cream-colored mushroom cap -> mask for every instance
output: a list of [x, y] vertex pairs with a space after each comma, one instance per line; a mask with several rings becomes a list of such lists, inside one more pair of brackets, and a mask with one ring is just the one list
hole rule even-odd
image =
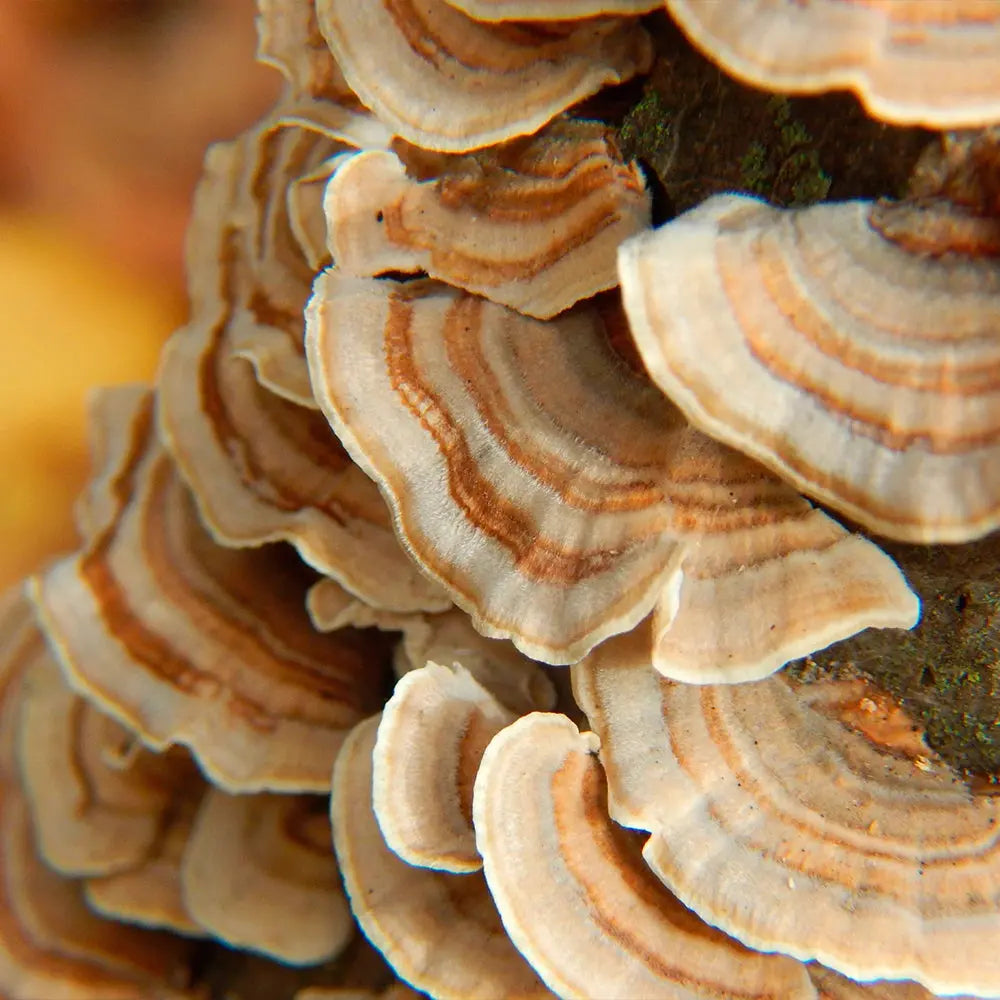
[[120, 476], [120, 510], [116, 520], [78, 555], [61, 561], [36, 580], [33, 594], [70, 685], [158, 749], [177, 743], [188, 745], [211, 780], [231, 790], [323, 791], [328, 789], [333, 758], [349, 726], [379, 702], [388, 666], [388, 643], [377, 633], [346, 630], [324, 635], [314, 631], [303, 608], [306, 590], [315, 580], [290, 549], [236, 550], [215, 546], [198, 520], [192, 502], [163, 451], [151, 436], [129, 455]]
[[507, 727], [490, 741], [475, 781], [473, 814], [477, 841], [489, 887], [511, 939], [554, 992], [566, 997], [706, 998], [791, 1000], [816, 996], [804, 967], [790, 958], [756, 954], [706, 924], [679, 903], [644, 864], [635, 834], [616, 825], [608, 817], [606, 782], [596, 755], [598, 741], [593, 733], [582, 733], [563, 715], [533, 713]]
[[201, 806], [183, 856], [181, 875], [184, 899], [191, 916], [215, 936], [236, 947], [261, 952], [290, 964], [313, 965], [337, 955], [351, 939], [354, 927], [341, 886], [333, 853], [327, 803], [318, 797], [283, 795], [228, 795], [217, 789], [210, 791]]
[[620, 823], [651, 832], [643, 852], [649, 864], [683, 902], [705, 919], [753, 947], [817, 960], [855, 979], [913, 979], [937, 993], [1000, 994], [1000, 799], [974, 795], [914, 738], [912, 723], [899, 728], [898, 711], [886, 712], [864, 682], [823, 681], [802, 685], [780, 675], [755, 684], [697, 687], [673, 683], [654, 674], [639, 632], [611, 641], [574, 668], [576, 695], [601, 740], [601, 758], [608, 776], [610, 814]]
[[18, 780], [15, 749], [23, 676], [49, 655], [30, 606], [17, 588], [0, 596], [0, 991], [4, 996], [61, 1000], [92, 1000], [96, 996], [110, 1000], [176, 1000], [189, 995], [178, 988], [187, 977], [189, 950], [183, 941], [102, 919], [86, 908], [78, 883], [60, 877], [37, 857], [32, 837], [30, 816]]
[[[257, 381], [250, 363], [237, 355], [239, 339], [265, 336], [290, 349], [307, 382], [302, 353], [303, 311], [313, 270], [290, 233], [284, 196], [289, 183], [336, 147], [299, 129], [261, 129], [211, 151], [197, 199], [194, 232], [206, 242], [191, 241], [192, 284], [215, 272], [219, 287], [195, 295], [193, 322], [173, 335], [164, 352], [158, 383], [158, 409], [164, 438], [197, 500], [201, 514], [217, 541], [234, 546], [255, 546], [274, 541], [290, 541], [310, 564], [375, 605], [401, 610], [442, 609], [448, 602], [442, 592], [423, 577], [401, 549], [392, 532], [388, 512], [374, 485], [350, 460], [320, 414], [271, 392]], [[227, 208], [225, 198], [234, 184], [241, 192]]]
[[993, 0], [753, 0], [725, 3], [714, 0], [666, 0], [666, 6], [692, 40], [725, 69], [749, 83], [774, 90], [810, 93], [843, 87], [854, 90], [875, 117], [902, 124], [919, 124], [934, 128], [980, 126], [1000, 119], [1000, 12]]
[[617, 285], [616, 250], [623, 239], [649, 226], [651, 201], [637, 164], [625, 164], [607, 128], [597, 122], [558, 120], [533, 137], [459, 157], [402, 148], [398, 152], [364, 151], [341, 162], [327, 188], [325, 204], [331, 256], [342, 273], [365, 277], [389, 271], [422, 272], [532, 316], [548, 318], [570, 307], [575, 302]]
[[318, 22], [351, 88], [382, 122], [407, 141], [424, 148], [448, 152], [463, 152], [534, 132], [560, 112], [607, 84], [619, 83], [648, 68], [652, 53], [649, 38], [638, 24], [630, 20], [605, 19], [532, 25], [490, 25], [474, 21], [442, 0], [372, 0], [361, 5], [350, 0], [316, 0]]
[[353, 912], [369, 940], [380, 950], [399, 976], [418, 989], [445, 1000], [523, 998], [539, 998], [552, 996], [508, 939], [481, 873], [460, 875], [409, 866], [389, 850], [381, 836], [372, 807], [372, 758], [379, 721], [377, 715], [357, 725], [345, 742], [335, 765], [331, 809], [336, 853]]
[[68, 875], [100, 875], [128, 869], [141, 862], [154, 843], [171, 805], [187, 784], [200, 784], [198, 773], [189, 757], [180, 751], [157, 755], [142, 746], [135, 735], [82, 699], [68, 687], [56, 662], [46, 649], [24, 673], [17, 728], [19, 773], [32, 817], [39, 852], [50, 866]]
[[870, 223], [870, 202], [830, 203], [799, 210], [780, 210], [743, 196], [721, 194], [662, 228], [622, 244], [619, 260], [625, 306], [634, 337], [651, 376], [699, 428], [767, 464], [804, 491], [881, 534], [910, 542], [961, 541], [981, 536], [1000, 523], [1000, 405], [994, 372], [1000, 359], [1000, 263], [994, 259], [910, 251], [878, 233]]
[[646, 13], [661, 6], [660, 0], [446, 0], [451, 5], [478, 21], [531, 20], [551, 21], [566, 20], [604, 15], [636, 15]]
[[508, 637], [527, 655], [551, 663], [573, 662], [609, 635], [628, 629], [656, 608], [657, 667], [672, 676], [699, 681], [751, 679], [870, 624], [910, 627], [917, 617], [917, 603], [893, 563], [869, 543], [844, 531], [762, 467], [694, 430], [648, 381], [629, 369], [614, 353], [605, 337], [617, 314], [588, 304], [545, 323], [435, 283], [350, 279], [331, 269], [319, 278], [308, 312], [307, 347], [318, 401], [354, 460], [376, 478], [393, 509], [400, 538], [425, 571], [439, 581], [485, 635]]
[[459, 664], [449, 668], [432, 662], [403, 676], [383, 710], [373, 755], [373, 805], [381, 832], [389, 848], [408, 864], [455, 872], [477, 871], [482, 865], [472, 824], [472, 791], [481, 756], [492, 737], [516, 718]]

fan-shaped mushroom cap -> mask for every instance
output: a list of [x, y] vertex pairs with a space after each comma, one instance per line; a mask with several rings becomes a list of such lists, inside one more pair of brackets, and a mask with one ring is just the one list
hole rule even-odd
[[914, 756], [912, 724], [899, 731], [896, 712], [883, 721], [863, 682], [823, 681], [803, 686], [780, 675], [755, 684], [696, 687], [669, 682], [652, 671], [640, 632], [611, 641], [574, 668], [576, 694], [601, 740], [601, 757], [608, 775], [610, 814], [623, 824], [652, 832], [643, 852], [648, 863], [682, 901], [712, 923], [751, 946], [817, 960], [854, 978], [914, 979], [937, 993], [1000, 994], [1000, 799], [974, 795], [923, 749]]
[[373, 807], [384, 839], [391, 850], [409, 864], [458, 873], [476, 871], [482, 867], [472, 823], [472, 790], [482, 753], [493, 736], [517, 718], [459, 664], [451, 668], [429, 661], [426, 665], [403, 676], [383, 711], [373, 755]]
[[596, 755], [598, 741], [593, 733], [580, 733], [571, 721], [562, 715], [536, 713], [523, 717], [492, 738], [474, 783], [474, 826], [487, 881], [508, 932], [517, 947], [554, 991], [563, 996], [670, 998], [674, 1000], [705, 998], [789, 1000], [816, 996], [804, 966], [788, 958], [754, 953], [701, 921], [664, 888], [644, 864], [634, 834], [617, 826], [608, 818], [606, 782]]
[[180, 751], [157, 755], [142, 747], [133, 734], [69, 690], [54, 659], [47, 652], [37, 658], [24, 674], [19, 716], [17, 757], [22, 783], [30, 809], [40, 853], [52, 868], [69, 875], [98, 875], [129, 869], [141, 861], [153, 844], [171, 804], [187, 786], [202, 784], [191, 759]]
[[379, 720], [377, 715], [357, 725], [345, 742], [335, 764], [331, 808], [336, 852], [352, 909], [366, 935], [401, 977], [418, 989], [440, 998], [519, 998], [552, 996], [507, 938], [481, 874], [460, 875], [409, 866], [390, 851], [383, 840], [372, 807], [372, 757]]
[[85, 881], [84, 890], [88, 905], [94, 910], [109, 917], [148, 927], [162, 928], [193, 937], [206, 937], [208, 932], [191, 916], [184, 898], [181, 880], [181, 865], [183, 854], [189, 839], [204, 787], [203, 782], [186, 796], [177, 798], [157, 837], [141, 863], [129, 870], [101, 877], [92, 877]]
[[652, 377], [703, 430], [767, 464], [801, 488], [881, 534], [908, 541], [959, 541], [977, 537], [1000, 523], [1000, 411], [993, 373], [1000, 357], [1000, 265], [996, 260], [910, 252], [879, 234], [869, 222], [870, 203], [850, 202], [784, 211], [743, 196], [721, 194], [664, 227], [622, 244], [619, 260], [625, 305], [636, 342]]
[[[934, 1000], [935, 995], [916, 983], [878, 981], [861, 983], [850, 980], [823, 966], [813, 963], [808, 966], [810, 975], [818, 990], [819, 1000]], [[966, 995], [959, 997], [953, 997], [952, 1000], [977, 1000], [977, 998]]]
[[691, 39], [727, 71], [757, 86], [775, 90], [812, 93], [845, 86], [856, 91], [873, 116], [898, 123], [921, 124], [936, 128], [982, 125], [1000, 119], [1000, 12], [991, 0], [878, 0], [742, 0], [737, 4], [705, 0], [666, 0], [667, 7]]
[[327, 188], [325, 204], [331, 254], [341, 272], [365, 277], [389, 271], [423, 272], [532, 316], [547, 318], [618, 283], [615, 256], [622, 239], [649, 226], [651, 202], [638, 166], [623, 161], [606, 127], [596, 122], [558, 120], [534, 137], [460, 157], [374, 150], [343, 159]]
[[[280, 200], [272, 191], [271, 215], [257, 207], [270, 256], [280, 265], [269, 281], [267, 261], [253, 258], [263, 237], [244, 231], [245, 240], [227, 250], [231, 231], [221, 220], [213, 233], [221, 259], [204, 262], [218, 274], [218, 288], [202, 297], [219, 305], [200, 308], [196, 298], [193, 323], [175, 334], [165, 349], [158, 384], [159, 414], [165, 438], [215, 537], [225, 544], [245, 547], [284, 539], [295, 545], [305, 560], [375, 605], [403, 610], [442, 609], [449, 601], [407, 558], [392, 533], [388, 512], [372, 482], [351, 462], [319, 413], [291, 402], [260, 386], [247, 360], [234, 356], [239, 331], [269, 329], [302, 348], [303, 310], [312, 272], [297, 248], [282, 246]], [[303, 156], [311, 163], [316, 143], [298, 130], [270, 131], [212, 151], [195, 216], [202, 220], [219, 210], [216, 203], [233, 177], [247, 171], [245, 202], [261, 183], [283, 189]], [[238, 199], [231, 210], [236, 224], [250, 209]], [[284, 170], [275, 171], [272, 159], [296, 153]], [[199, 246], [195, 262], [209, 251]]]
[[377, 634], [346, 630], [322, 636], [313, 630], [303, 608], [305, 590], [314, 580], [290, 550], [276, 548], [254, 551], [224, 549], [214, 545], [199, 522], [191, 500], [161, 448], [150, 437], [131, 453], [119, 477], [121, 508], [117, 520], [79, 555], [59, 562], [35, 581], [35, 598], [70, 685], [138, 733], [155, 749], [177, 743], [188, 744], [211, 780], [231, 790], [327, 790], [333, 758], [346, 730], [379, 700], [387, 666], [386, 642]]
[[376, 0], [361, 5], [348, 0], [316, 0], [318, 22], [351, 88], [377, 116], [403, 139], [427, 149], [459, 153], [534, 132], [560, 112], [607, 84], [621, 82], [648, 68], [652, 53], [648, 36], [635, 21], [608, 19], [528, 25], [491, 25], [475, 22], [442, 0]]
[[516, 20], [520, 21], [574, 19], [603, 15], [636, 15], [649, 12], [661, 6], [660, 0], [568, 0], [487, 0], [445, 0], [452, 6], [478, 21], [495, 21]]
[[19, 592], [11, 591], [0, 597], [0, 992], [9, 997], [42, 997], [54, 1000], [92, 1000], [96, 996], [110, 1000], [144, 1000], [185, 996], [176, 987], [186, 976], [188, 949], [182, 941], [98, 918], [84, 904], [78, 883], [61, 878], [42, 863], [32, 845], [29, 813], [17, 780], [15, 745], [23, 674], [47, 656], [44, 640], [36, 625], [30, 606]]
[[351, 938], [354, 927], [342, 890], [333, 854], [327, 803], [318, 797], [281, 795], [228, 795], [216, 789], [209, 792], [202, 804], [183, 857], [181, 876], [185, 903], [192, 917], [216, 936], [234, 946], [261, 952], [294, 965], [316, 964], [338, 954]]
[[[651, 384], [627, 368], [607, 346], [604, 316], [592, 305], [543, 324], [436, 283], [349, 279], [332, 270], [319, 277], [308, 313], [307, 345], [318, 401], [355, 461], [376, 478], [393, 507], [397, 532], [424, 570], [441, 582], [482, 633], [509, 637], [529, 656], [552, 663], [571, 662], [609, 635], [626, 630], [657, 606], [657, 668], [686, 679], [748, 679], [870, 624], [912, 626], [918, 606], [893, 563], [868, 542], [853, 538], [761, 467], [693, 430]], [[700, 631], [701, 622], [715, 626], [721, 615], [729, 616], [725, 630]], [[759, 597], [776, 618], [764, 619], [753, 602]], [[781, 617], [787, 601], [800, 613], [796, 621]], [[726, 605], [712, 604], [713, 588]]]

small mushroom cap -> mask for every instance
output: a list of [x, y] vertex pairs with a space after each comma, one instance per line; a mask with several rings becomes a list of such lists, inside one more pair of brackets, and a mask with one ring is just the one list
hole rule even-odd
[[449, 4], [475, 20], [488, 22], [509, 20], [526, 21], [538, 20], [545, 21], [572, 20], [603, 15], [637, 15], [649, 12], [661, 6], [660, 0], [446, 0]]
[[92, 1000], [96, 996], [110, 1000], [148, 1000], [152, 997], [174, 1000], [194, 996], [177, 988], [186, 977], [189, 952], [185, 942], [99, 918], [85, 906], [79, 883], [61, 878], [41, 861], [34, 848], [29, 812], [18, 781], [15, 748], [23, 676], [48, 657], [44, 639], [37, 626], [31, 606], [18, 589], [0, 596], [0, 992], [9, 997], [42, 997], [54, 1000]]
[[803, 490], [881, 534], [909, 542], [960, 541], [976, 538], [1000, 524], [1000, 416], [995, 371], [1000, 355], [1000, 263], [995, 259], [914, 253], [883, 237], [870, 223], [870, 202], [829, 203], [798, 210], [780, 210], [744, 196], [721, 194], [658, 230], [627, 241], [618, 253], [624, 301], [636, 342], [651, 376], [698, 427], [756, 458]]
[[213, 543], [198, 520], [193, 503], [156, 440], [150, 437], [129, 455], [121, 475], [120, 510], [116, 521], [76, 556], [57, 563], [34, 582], [34, 597], [70, 685], [158, 749], [177, 743], [188, 745], [210, 779], [231, 790], [323, 791], [328, 789], [333, 758], [348, 727], [380, 700], [388, 665], [388, 643], [377, 633], [346, 630], [322, 636], [311, 627], [303, 606], [306, 589], [315, 581], [291, 551], [275, 547], [255, 551], [223, 549]]
[[[605, 637], [630, 628], [656, 607], [659, 670], [693, 680], [741, 680], [766, 675], [791, 655], [802, 655], [869, 624], [911, 626], [917, 617], [918, 605], [892, 561], [869, 543], [851, 537], [764, 468], [692, 429], [662, 394], [615, 356], [605, 336], [617, 316], [591, 304], [544, 323], [435, 283], [350, 279], [331, 269], [318, 278], [308, 313], [307, 347], [318, 401], [354, 460], [376, 479], [393, 508], [397, 532], [410, 552], [487, 636], [508, 636], [525, 654], [550, 663], [573, 662]], [[783, 588], [813, 595], [796, 622], [780, 616]], [[727, 599], [734, 626], [714, 633], [699, 626], [714, 623], [713, 589]], [[764, 636], [754, 614], [755, 589], [766, 596], [775, 616]]]
[[342, 160], [328, 186], [325, 203], [330, 252], [342, 273], [367, 277], [388, 271], [423, 272], [532, 316], [546, 319], [570, 307], [575, 302], [617, 285], [616, 250], [623, 239], [649, 226], [651, 200], [637, 165], [624, 163], [606, 127], [596, 122], [558, 120], [533, 137], [459, 157], [412, 152], [366, 151]]
[[875, 117], [901, 124], [919, 124], [934, 128], [979, 126], [1000, 119], [1000, 12], [993, 0], [895, 0], [873, 3], [860, 0], [746, 0], [735, 5], [713, 0], [665, 0], [668, 9], [694, 43], [729, 72], [754, 85], [780, 91], [813, 93], [840, 87], [852, 88]]
[[432, 662], [403, 676], [383, 710], [373, 755], [373, 807], [386, 845], [404, 861], [412, 865], [459, 873], [475, 871], [482, 867], [472, 823], [473, 784], [482, 754], [492, 737], [516, 718], [459, 664], [451, 668]]
[[532, 713], [507, 727], [490, 742], [475, 780], [474, 825], [489, 887], [513, 942], [553, 990], [562, 996], [669, 998], [673, 1000], [763, 998], [787, 1000], [815, 997], [805, 967], [789, 958], [754, 953], [698, 919], [677, 901], [644, 864], [635, 834], [615, 825], [608, 816], [606, 782], [596, 755], [599, 743], [593, 733], [582, 733], [562, 715]]
[[424, 148], [448, 152], [463, 152], [534, 132], [560, 112], [607, 84], [619, 83], [648, 68], [652, 54], [649, 38], [635, 21], [610, 19], [531, 25], [491, 25], [475, 22], [442, 0], [374, 0], [360, 5], [348, 0], [317, 0], [317, 15], [321, 29], [351, 88], [382, 122], [407, 141]]
[[372, 758], [379, 722], [377, 715], [358, 724], [346, 740], [335, 765], [331, 809], [336, 852], [353, 913], [367, 936], [400, 976], [416, 988], [443, 1000], [548, 997], [552, 996], [508, 939], [481, 873], [461, 875], [408, 866], [388, 849], [381, 835], [372, 806]]
[[573, 669], [576, 695], [601, 740], [601, 758], [608, 776], [610, 815], [625, 825], [651, 832], [643, 853], [655, 873], [697, 914], [753, 947], [819, 961], [855, 979], [913, 979], [936, 993], [1000, 993], [1000, 799], [974, 795], [914, 739], [912, 723], [900, 727], [898, 711], [884, 713], [864, 682], [823, 681], [801, 685], [780, 675], [754, 684], [693, 687], [666, 680], [653, 672], [640, 632], [610, 641]]
[[217, 789], [210, 791], [201, 805], [183, 856], [181, 876], [185, 904], [196, 921], [230, 946], [257, 951], [293, 965], [313, 965], [337, 955], [350, 941], [354, 928], [333, 855], [327, 803], [318, 797], [282, 795], [228, 795]]
[[53, 657], [46, 651], [25, 670], [17, 724], [19, 773], [31, 813], [39, 850], [48, 865], [66, 875], [99, 875], [133, 868], [154, 844], [167, 811], [186, 786], [200, 784], [198, 773], [189, 757], [181, 752], [155, 754], [141, 746], [136, 736], [72, 692]]

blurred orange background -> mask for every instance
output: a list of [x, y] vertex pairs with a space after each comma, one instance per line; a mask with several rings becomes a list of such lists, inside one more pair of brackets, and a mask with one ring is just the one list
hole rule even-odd
[[261, 115], [275, 99], [282, 84], [277, 73], [255, 63], [254, 0], [0, 0], [0, 239], [0, 575], [0, 588], [28, 574], [48, 556], [75, 545], [70, 506], [89, 472], [85, 420], [87, 391], [93, 386], [151, 379], [161, 343], [185, 315], [182, 247], [193, 191], [207, 144], [236, 134]]

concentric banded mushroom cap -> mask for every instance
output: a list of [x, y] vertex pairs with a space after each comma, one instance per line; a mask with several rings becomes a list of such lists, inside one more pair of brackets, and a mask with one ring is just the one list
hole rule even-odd
[[348, 0], [317, 0], [317, 15], [321, 29], [351, 88], [380, 120], [405, 140], [423, 148], [449, 152], [463, 152], [534, 132], [560, 112], [606, 85], [621, 82], [648, 68], [652, 53], [648, 36], [634, 20], [600, 19], [532, 25], [489, 25], [472, 20], [442, 0], [374, 0], [360, 5]]
[[131, 453], [119, 477], [121, 509], [116, 520], [77, 556], [59, 562], [35, 581], [35, 598], [70, 685], [159, 749], [177, 743], [188, 745], [211, 780], [231, 790], [326, 791], [333, 758], [347, 729], [379, 700], [387, 669], [388, 646], [378, 633], [343, 630], [323, 636], [312, 629], [303, 607], [306, 590], [315, 580], [289, 549], [235, 550], [219, 548], [208, 538], [172, 465], [151, 436]]
[[340, 272], [365, 277], [389, 271], [423, 272], [532, 316], [548, 318], [570, 307], [575, 302], [618, 284], [615, 253], [622, 240], [650, 225], [650, 199], [638, 166], [623, 161], [606, 127], [596, 122], [558, 120], [533, 137], [460, 157], [426, 154], [402, 148], [401, 155], [373, 149], [344, 159], [327, 187], [325, 204], [330, 252]]
[[[572, 662], [607, 636], [628, 629], [656, 607], [659, 669], [688, 680], [745, 679], [765, 675], [783, 663], [870, 624], [911, 626], [918, 606], [893, 563], [869, 543], [849, 535], [762, 467], [695, 431], [650, 383], [625, 366], [606, 341], [606, 315], [591, 304], [544, 323], [435, 283], [350, 279], [332, 270], [319, 277], [308, 313], [307, 347], [318, 401], [354, 460], [376, 478], [394, 510], [396, 528], [409, 551], [486, 635], [506, 636], [531, 657], [552, 663]], [[725, 630], [700, 628], [717, 623], [721, 613], [729, 617]], [[770, 616], [758, 614], [757, 596]]]
[[114, 720], [100, 712], [69, 689], [57, 664], [46, 650], [24, 673], [17, 730], [17, 756], [22, 785], [29, 805], [40, 854], [51, 867], [68, 875], [99, 875], [129, 869], [140, 863], [155, 841], [173, 802], [189, 784], [197, 788], [201, 781], [191, 759], [181, 751], [157, 755], [142, 747], [137, 738]]
[[612, 640], [573, 669], [577, 695], [601, 741], [601, 756], [608, 778], [611, 816], [626, 825], [651, 832], [643, 852], [647, 862], [680, 899], [705, 919], [753, 947], [817, 960], [855, 979], [913, 979], [937, 993], [1000, 994], [1000, 799], [972, 794], [914, 738], [912, 723], [899, 728], [898, 710], [883, 718], [864, 682], [823, 681], [806, 685], [777, 676], [755, 684], [697, 687], [670, 682], [654, 673], [640, 633]]
[[679, 903], [644, 864], [635, 834], [616, 825], [608, 818], [606, 782], [596, 755], [598, 742], [593, 733], [581, 733], [566, 716], [534, 713], [506, 728], [490, 742], [475, 781], [474, 826], [488, 884], [511, 939], [553, 990], [562, 996], [670, 998], [676, 1000], [703, 998], [791, 1000], [816, 996], [804, 966], [790, 958], [754, 953], [706, 924]]
[[386, 845], [403, 860], [412, 865], [459, 873], [475, 871], [482, 867], [472, 823], [472, 791], [481, 756], [492, 737], [516, 718], [459, 664], [450, 668], [430, 661], [424, 666], [403, 676], [383, 710], [373, 755], [373, 807]]
[[381, 836], [372, 806], [372, 758], [379, 721], [377, 715], [357, 725], [345, 742], [335, 764], [331, 809], [336, 853], [353, 912], [369, 940], [380, 950], [397, 974], [418, 989], [445, 1000], [552, 996], [508, 939], [481, 873], [461, 875], [409, 866], [390, 851]]
[[[369, 479], [352, 464], [320, 415], [260, 386], [248, 361], [236, 356], [239, 343], [262, 336], [290, 352], [304, 382], [308, 380], [302, 355], [303, 313], [313, 269], [292, 234], [284, 198], [287, 185], [336, 147], [299, 129], [253, 130], [239, 141], [212, 149], [199, 193], [194, 232], [205, 238], [203, 244], [192, 238], [191, 270], [202, 290], [194, 296], [193, 322], [173, 336], [164, 353], [158, 384], [159, 414], [164, 436], [215, 537], [226, 545], [243, 546], [287, 539], [309, 563], [375, 605], [402, 610], [442, 609], [448, 600], [418, 572], [394, 538], [385, 506]], [[214, 272], [217, 288], [205, 277]]]
[[0, 991], [6, 996], [52, 998], [56, 1000], [92, 1000], [96, 995], [109, 1000], [148, 1000], [152, 996], [175, 1000], [193, 996], [177, 988], [187, 975], [188, 947], [180, 940], [101, 919], [86, 907], [78, 883], [61, 878], [41, 861], [34, 850], [29, 812], [17, 779], [15, 747], [23, 675], [48, 656], [44, 639], [37, 627], [31, 607], [18, 591], [9, 591], [0, 598]]
[[445, 0], [452, 6], [478, 21], [503, 21], [508, 20], [529, 21], [533, 20], [552, 21], [573, 19], [605, 15], [636, 15], [646, 13], [661, 6], [660, 0]]
[[775, 90], [812, 93], [840, 87], [853, 89], [875, 117], [902, 124], [920, 124], [936, 128], [976, 126], [1000, 120], [1000, 12], [992, 0], [775, 0], [741, 0], [737, 3], [722, 3], [715, 0], [666, 0], [667, 7], [692, 40], [727, 71], [754, 85]]
[[337, 955], [349, 942], [355, 929], [341, 886], [334, 857], [326, 800], [311, 796], [275, 795], [228, 795], [216, 789], [209, 792], [201, 806], [183, 856], [181, 875], [184, 900], [193, 918], [215, 936], [235, 947], [260, 952], [290, 964], [313, 965]]
[[625, 242], [619, 258], [625, 306], [636, 341], [651, 376], [701, 429], [764, 462], [803, 490], [882, 534], [907, 541], [960, 541], [978, 537], [1000, 524], [1000, 407], [994, 371], [1000, 358], [1000, 264], [994, 259], [911, 251], [881, 235], [870, 223], [870, 202], [823, 204], [800, 210], [779, 210], [740, 195], [716, 196], [661, 229]]

